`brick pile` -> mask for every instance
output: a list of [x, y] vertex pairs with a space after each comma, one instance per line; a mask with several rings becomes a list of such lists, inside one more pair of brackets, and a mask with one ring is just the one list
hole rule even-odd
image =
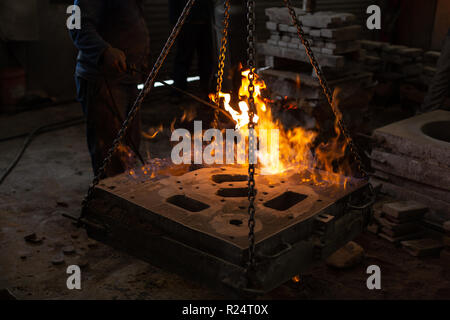
[[[258, 54], [265, 56], [265, 65], [272, 68], [264, 72], [265, 80], [269, 79], [269, 87], [274, 90], [281, 89], [278, 93], [282, 96], [298, 97], [301, 101], [301, 107], [308, 108], [314, 108], [326, 101], [321, 88], [317, 84], [315, 72], [312, 68], [304, 48], [298, 36], [297, 31], [286, 8], [267, 8], [265, 12], [269, 19], [266, 26], [270, 33], [270, 38], [264, 43], [258, 43]], [[372, 74], [363, 70], [359, 60], [360, 43], [358, 42], [361, 26], [355, 24], [356, 17], [352, 14], [348, 13], [324, 12], [308, 13], [296, 7], [295, 11], [317, 60], [331, 87], [347, 83], [358, 83], [363, 87], [372, 83]], [[298, 90], [299, 81], [302, 88]], [[282, 83], [274, 83], [281, 79]]]
[[369, 229], [383, 238], [391, 242], [396, 243], [406, 240], [419, 238], [421, 235], [420, 226], [419, 224], [424, 214], [428, 211], [427, 207], [414, 201], [401, 201], [384, 204], [381, 211], [374, 213], [374, 223]]
[[440, 52], [434, 51], [429, 51], [424, 53], [424, 65], [422, 75], [421, 77], [422, 83], [427, 84], [431, 83], [435, 73], [436, 73], [436, 69], [437, 63], [440, 57]]

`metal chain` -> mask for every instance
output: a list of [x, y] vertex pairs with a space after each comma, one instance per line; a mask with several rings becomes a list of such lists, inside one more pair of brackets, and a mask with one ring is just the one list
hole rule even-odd
[[248, 126], [249, 132], [249, 139], [248, 158], [249, 162], [248, 175], [248, 198], [249, 202], [248, 211], [249, 219], [248, 221], [249, 233], [248, 237], [249, 241], [249, 257], [247, 273], [253, 269], [255, 265], [255, 237], [254, 233], [255, 223], [255, 208], [254, 204], [255, 198], [255, 181], [254, 177], [255, 173], [255, 164], [252, 164], [250, 160], [250, 146], [254, 145], [250, 140], [255, 137], [250, 133], [255, 127], [253, 120], [256, 111], [254, 98], [255, 88], [254, 84], [255, 76], [254, 69], [255, 71], [255, 44], [254, 40], [255, 24], [255, 0], [247, 0], [247, 39], [248, 47], [247, 51], [248, 57], [247, 65], [249, 69], [248, 78], [249, 83], [248, 88], [249, 95], [248, 99], [249, 111], [249, 122]]
[[186, 5], [163, 48], [152, 69], [145, 82], [143, 90], [141, 90], [132, 108], [128, 114], [119, 131], [101, 166], [97, 172], [82, 202], [82, 211], [78, 221], [80, 223], [87, 211], [89, 204], [93, 197], [94, 190], [104, 175], [107, 167], [111, 161], [114, 154], [117, 150], [126, 133], [137, 114], [145, 97], [150, 91], [153, 86], [160, 69], [183, 26], [190, 11], [196, 0], [189, 0]]
[[[219, 94], [222, 89], [223, 78], [225, 62], [227, 49], [228, 39], [228, 35], [230, 20], [230, 16], [229, 12], [230, 8], [230, 0], [224, 0], [224, 14], [223, 25], [224, 25], [222, 33], [221, 47], [220, 52], [218, 66], [217, 84], [215, 98], [216, 103], [218, 107], [220, 107]], [[218, 122], [219, 110], [216, 110], [214, 116], [214, 127], [218, 128]]]
[[350, 149], [351, 153], [355, 160], [358, 167], [359, 172], [363, 175], [363, 178], [368, 179], [369, 175], [363, 163], [357, 148], [351, 137], [347, 128], [342, 118], [342, 114], [339, 110], [337, 105], [333, 103], [332, 98], [332, 93], [330, 88], [326, 80], [316, 59], [308, 41], [305, 37], [305, 35], [301, 25], [298, 20], [295, 12], [292, 7], [290, 0], [283, 0], [288, 9], [293, 21], [294, 25], [296, 26], [298, 35], [302, 43], [305, 48], [311, 64], [313, 67], [318, 78], [320, 84], [337, 121], [339, 127]]

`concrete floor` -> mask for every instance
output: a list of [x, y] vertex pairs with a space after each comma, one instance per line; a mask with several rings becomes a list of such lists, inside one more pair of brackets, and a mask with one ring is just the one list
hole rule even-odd
[[[79, 214], [81, 200], [92, 178], [90, 163], [85, 142], [84, 126], [80, 125], [55, 132], [40, 135], [31, 144], [16, 168], [0, 187], [0, 289], [6, 288], [19, 299], [214, 299], [223, 298], [220, 293], [215, 292], [117, 251], [87, 238], [84, 231], [73, 226], [71, 221], [62, 217], [61, 213]], [[450, 299], [450, 277], [447, 265], [438, 258], [417, 259], [391, 244], [369, 233], [364, 233], [356, 240], [365, 250], [366, 256], [362, 264], [347, 270], [338, 270], [322, 265], [303, 276], [300, 285], [287, 283], [261, 298], [268, 299]], [[0, 137], [22, 133], [46, 123], [81, 115], [78, 104], [72, 104], [9, 116], [0, 116]], [[153, 120], [162, 116], [169, 121], [183, 112], [158, 103], [158, 108], [144, 108], [144, 129], [157, 125]], [[21, 146], [23, 138], [0, 143], [0, 168], [6, 168]], [[66, 267], [72, 263], [82, 266], [82, 290], [67, 290], [66, 285]], [[366, 287], [366, 267], [373, 264], [380, 266], [382, 274], [382, 290], [369, 291]], [[162, 139], [142, 148], [149, 148], [153, 158], [168, 155], [169, 146]], [[66, 246], [73, 246], [76, 253], [64, 256], [65, 262], [61, 265], [52, 264], [53, 258], [62, 256], [62, 248]], [[33, 232], [44, 240], [39, 244], [29, 244], [23, 237]]]

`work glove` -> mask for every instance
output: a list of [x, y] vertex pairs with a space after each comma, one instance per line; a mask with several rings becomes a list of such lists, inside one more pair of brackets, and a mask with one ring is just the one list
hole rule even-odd
[[127, 71], [126, 55], [125, 54], [122, 50], [116, 48], [110, 47], [108, 47], [105, 51], [103, 55], [103, 67], [105, 72], [108, 73], [114, 72], [119, 73], [123, 73]]

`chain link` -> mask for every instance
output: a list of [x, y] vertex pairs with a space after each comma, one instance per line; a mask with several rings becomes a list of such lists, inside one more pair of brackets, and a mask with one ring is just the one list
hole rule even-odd
[[362, 174], [363, 178], [368, 179], [369, 175], [363, 163], [357, 148], [348, 131], [342, 118], [342, 114], [339, 110], [337, 104], [333, 103], [332, 94], [331, 90], [326, 80], [316, 59], [308, 41], [305, 37], [305, 35], [301, 25], [298, 20], [295, 12], [292, 7], [290, 0], [283, 0], [285, 4], [288, 9], [293, 21], [294, 25], [296, 26], [298, 35], [305, 49], [311, 64], [313, 67], [318, 78], [320, 84], [337, 121], [339, 127], [350, 149], [350, 151], [357, 164], [359, 172]]
[[247, 52], [248, 56], [247, 67], [249, 68], [248, 79], [249, 83], [248, 88], [249, 95], [248, 99], [249, 111], [249, 122], [248, 126], [249, 132], [249, 139], [248, 158], [249, 162], [248, 175], [248, 198], [249, 202], [248, 211], [248, 221], [249, 233], [248, 237], [249, 241], [249, 258], [247, 270], [248, 276], [255, 266], [255, 237], [254, 233], [255, 223], [255, 208], [254, 203], [256, 195], [255, 194], [255, 181], [254, 177], [255, 173], [255, 164], [251, 163], [250, 148], [256, 144], [251, 140], [256, 138], [251, 132], [254, 132], [255, 124], [253, 120], [256, 110], [254, 98], [255, 88], [254, 84], [255, 76], [254, 69], [255, 71], [255, 43], [254, 39], [255, 25], [255, 0], [247, 0], [247, 39], [248, 47]]
[[[221, 47], [220, 52], [218, 65], [217, 84], [215, 96], [215, 100], [218, 107], [220, 107], [219, 93], [222, 89], [223, 78], [225, 62], [227, 49], [228, 39], [228, 35], [230, 20], [230, 12], [229, 14], [230, 6], [230, 0], [224, 0], [224, 14], [223, 25], [224, 25], [222, 33]], [[218, 122], [219, 110], [216, 110], [214, 114], [214, 127], [218, 128]]]
[[119, 131], [101, 166], [95, 174], [95, 176], [82, 202], [82, 211], [78, 221], [81, 225], [81, 220], [86, 213], [96, 187], [105, 173], [106, 169], [124, 137], [126, 133], [137, 114], [141, 106], [144, 99], [153, 86], [160, 69], [183, 26], [190, 11], [196, 0], [189, 0], [186, 5], [163, 48], [152, 69], [145, 82], [143, 90], [141, 90], [132, 108], [128, 114]]

